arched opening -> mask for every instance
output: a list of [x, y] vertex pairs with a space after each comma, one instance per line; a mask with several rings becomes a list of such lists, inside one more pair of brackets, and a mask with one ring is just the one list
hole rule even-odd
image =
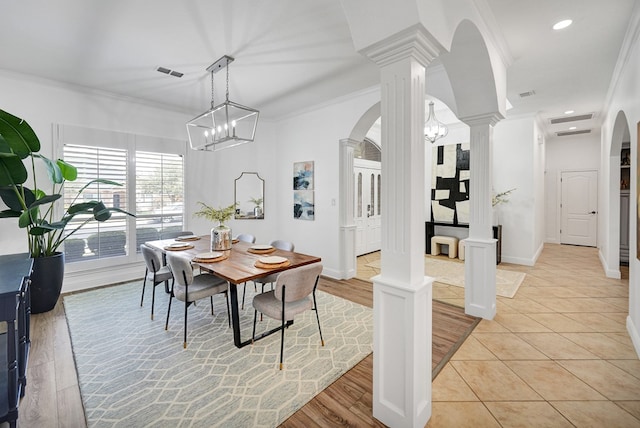
[[610, 215], [608, 228], [609, 256], [608, 265], [612, 270], [617, 271], [615, 276], [620, 277], [619, 267], [621, 263], [628, 263], [629, 257], [629, 245], [630, 197], [629, 193], [631, 185], [631, 162], [630, 131], [625, 112], [619, 111], [614, 122], [609, 155], [609, 169], [610, 173], [609, 190], [609, 199]]

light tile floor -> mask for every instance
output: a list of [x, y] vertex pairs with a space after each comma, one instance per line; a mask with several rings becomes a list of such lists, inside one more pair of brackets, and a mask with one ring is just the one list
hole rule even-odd
[[[547, 244], [535, 267], [501, 264], [500, 268], [526, 272], [527, 277], [513, 299], [497, 297], [497, 316], [491, 321], [483, 320], [434, 380], [432, 415], [427, 427], [640, 427], [640, 363], [626, 329], [628, 311], [628, 269], [623, 267], [621, 281], [605, 277], [595, 248]], [[464, 307], [464, 292], [463, 288], [434, 283], [433, 298]], [[358, 257], [358, 278], [368, 278], [379, 273], [377, 269], [365, 266], [380, 257], [378, 253]]]

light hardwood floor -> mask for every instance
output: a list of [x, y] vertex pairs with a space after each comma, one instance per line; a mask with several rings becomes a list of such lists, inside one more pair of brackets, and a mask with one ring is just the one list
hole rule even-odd
[[[498, 313], [493, 321], [482, 321], [434, 380], [432, 415], [428, 427], [503, 426], [599, 426], [640, 427], [640, 363], [627, 333], [625, 324], [628, 311], [628, 270], [623, 270], [623, 280], [605, 279], [595, 248], [547, 245], [535, 267], [502, 264], [500, 267], [527, 272], [527, 277], [514, 299], [498, 298]], [[59, 304], [51, 313], [33, 316], [32, 351], [28, 369], [27, 393], [20, 406], [20, 426], [25, 427], [81, 427], [85, 425], [66, 322], [62, 308]], [[371, 415], [371, 355], [341, 378], [349, 381], [346, 387], [336, 382], [285, 422], [283, 426], [382, 426]], [[455, 304], [463, 302], [464, 295], [441, 286], [434, 286], [434, 296]], [[351, 293], [355, 301], [368, 299], [364, 288]]]

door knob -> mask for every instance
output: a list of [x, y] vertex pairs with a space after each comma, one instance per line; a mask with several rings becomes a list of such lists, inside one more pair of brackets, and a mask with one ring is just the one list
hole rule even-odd
[[596, 211], [591, 211], [590, 214], [596, 214]]

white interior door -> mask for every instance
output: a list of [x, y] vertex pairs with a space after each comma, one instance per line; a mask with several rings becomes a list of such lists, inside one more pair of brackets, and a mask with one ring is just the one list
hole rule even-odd
[[356, 159], [354, 161], [354, 197], [355, 195], [354, 217], [356, 228], [356, 255], [360, 255], [380, 250], [381, 246], [381, 218], [380, 214], [381, 208], [380, 194], [381, 184], [380, 162]]
[[597, 171], [570, 171], [572, 172], [561, 172], [561, 243], [586, 246], [596, 246], [597, 220]]

